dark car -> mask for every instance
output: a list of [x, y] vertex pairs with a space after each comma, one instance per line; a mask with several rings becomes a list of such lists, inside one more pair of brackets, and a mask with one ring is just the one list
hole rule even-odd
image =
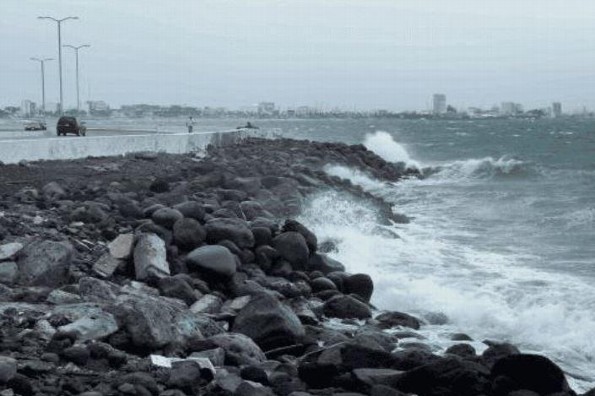
[[31, 121], [33, 122], [29, 122], [24, 125], [24, 130], [27, 131], [35, 131], [46, 130], [47, 128], [45, 123], [40, 121]]
[[57, 129], [57, 135], [75, 134], [78, 136], [86, 136], [86, 126], [78, 121], [75, 117], [67, 116], [62, 116], [58, 121], [56, 131]]

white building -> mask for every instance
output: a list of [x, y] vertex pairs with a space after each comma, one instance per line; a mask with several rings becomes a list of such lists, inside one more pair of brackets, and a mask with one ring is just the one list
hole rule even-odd
[[436, 114], [442, 114], [446, 113], [447, 106], [446, 103], [446, 95], [442, 94], [434, 94], [433, 97], [433, 113]]
[[552, 114], [554, 118], [557, 118], [562, 116], [562, 106], [560, 102], [554, 102], [552, 105]]
[[270, 115], [274, 114], [275, 110], [275, 103], [273, 102], [262, 102], [258, 104], [258, 113], [261, 115]]
[[20, 115], [23, 117], [30, 117], [36, 115], [36, 103], [29, 100], [23, 100], [21, 103], [20, 111]]

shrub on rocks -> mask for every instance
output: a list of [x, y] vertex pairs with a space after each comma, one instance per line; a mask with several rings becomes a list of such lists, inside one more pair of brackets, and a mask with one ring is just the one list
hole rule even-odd
[[337, 295], [332, 297], [325, 302], [323, 306], [323, 311], [325, 316], [346, 319], [350, 318], [361, 319], [371, 318], [372, 314], [370, 307], [364, 303], [348, 295]]
[[305, 239], [300, 233], [291, 231], [289, 232], [284, 232], [273, 239], [273, 246], [278, 252], [281, 257], [291, 264], [294, 270], [304, 270], [307, 265], [310, 252]]
[[19, 253], [17, 263], [19, 268], [19, 272], [17, 281], [23, 285], [56, 287], [65, 283], [68, 279], [68, 272], [74, 253], [74, 248], [70, 243], [66, 242], [42, 241], [38, 240], [26, 245]]
[[255, 341], [263, 350], [268, 350], [297, 343], [305, 335], [305, 331], [300, 321], [293, 311], [284, 305], [276, 298], [266, 294], [261, 294], [254, 298], [240, 311], [233, 324], [232, 331], [246, 335]]
[[181, 250], [191, 250], [202, 245], [206, 237], [206, 231], [202, 225], [197, 220], [190, 218], [183, 218], [175, 222], [173, 229], [173, 236], [174, 242]]
[[190, 271], [197, 271], [220, 278], [230, 278], [236, 273], [237, 265], [234, 255], [225, 247], [218, 245], [210, 245], [197, 248], [188, 254], [186, 258], [186, 263]]

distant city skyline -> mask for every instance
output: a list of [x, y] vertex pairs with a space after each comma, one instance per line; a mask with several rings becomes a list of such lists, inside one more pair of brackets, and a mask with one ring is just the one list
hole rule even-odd
[[[137, 103], [238, 107], [270, 101], [287, 108], [305, 105], [398, 111], [432, 109], [432, 95], [437, 92], [446, 93], [449, 103], [458, 108], [477, 106], [486, 108], [504, 102], [523, 103], [526, 109], [549, 107], [554, 102], [562, 102], [566, 112], [595, 107], [595, 24], [595, 4], [578, 0], [541, 0], [538, 7], [532, 1], [486, 0], [479, 6], [463, 0], [444, 1], [330, 0], [326, 2], [270, 0], [240, 1], [147, 1], [3, 0], [0, 28], [0, 49], [4, 55], [0, 60], [0, 106], [17, 105], [26, 99], [40, 103], [39, 68], [30, 57], [57, 57], [55, 26], [36, 20], [39, 15], [65, 16], [76, 15], [80, 18], [63, 26], [63, 42], [71, 44], [91, 43], [93, 48], [81, 55], [81, 101], [103, 100], [115, 106]], [[74, 54], [63, 53], [65, 108], [76, 107]], [[57, 61], [46, 68], [47, 102], [58, 102]]]

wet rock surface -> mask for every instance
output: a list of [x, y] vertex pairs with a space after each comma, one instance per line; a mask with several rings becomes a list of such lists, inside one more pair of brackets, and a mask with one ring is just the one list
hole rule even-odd
[[368, 274], [356, 274], [332, 258], [336, 248], [334, 241], [322, 241], [296, 218], [310, 195], [333, 189], [370, 203], [376, 210], [380, 223], [407, 221], [393, 212], [389, 204], [345, 180], [328, 176], [322, 168], [329, 163], [352, 167], [380, 180], [393, 182], [416, 173], [385, 161], [362, 146], [289, 140], [248, 139], [240, 145], [210, 149], [206, 156], [143, 153], [125, 157], [43, 162], [4, 166], [0, 175], [0, 230], [0, 395], [73, 395], [96, 396], [137, 395], [170, 396], [199, 395], [398, 395], [445, 396], [574, 395], [562, 371], [546, 357], [522, 354], [514, 345], [493, 343], [478, 357], [469, 337], [452, 337], [457, 342], [446, 351], [434, 351], [417, 331], [425, 325], [423, 320], [399, 311], [379, 312], [369, 304], [375, 287]]

